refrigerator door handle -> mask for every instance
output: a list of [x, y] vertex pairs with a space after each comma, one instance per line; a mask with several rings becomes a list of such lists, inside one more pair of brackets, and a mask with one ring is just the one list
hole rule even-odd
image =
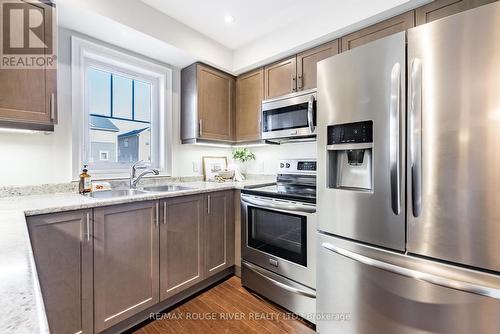
[[412, 203], [413, 217], [420, 217], [422, 210], [422, 64], [420, 59], [416, 58], [411, 61], [411, 75], [409, 87], [410, 105], [410, 139], [411, 173]]
[[322, 243], [322, 247], [337, 254], [366, 265], [402, 276], [436, 285], [469, 293], [480, 295], [497, 299], [500, 299], [500, 289], [496, 288], [479, 285], [469, 282], [450, 279], [436, 275], [415, 270], [402, 267], [375, 259], [358, 254], [342, 248], [337, 247], [329, 243]]
[[401, 93], [401, 67], [400, 63], [395, 63], [392, 69], [391, 75], [390, 110], [390, 171], [391, 193], [391, 199], [392, 209], [395, 215], [399, 215], [401, 211], [401, 189], [400, 166], [400, 115]]

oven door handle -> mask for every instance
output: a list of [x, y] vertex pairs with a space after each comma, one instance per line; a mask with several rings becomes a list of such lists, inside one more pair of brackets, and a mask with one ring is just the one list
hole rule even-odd
[[241, 199], [243, 202], [265, 208], [293, 212], [312, 213], [316, 213], [316, 209], [317, 208], [298, 204], [283, 204], [272, 201], [263, 200], [242, 196]]
[[315, 99], [313, 95], [311, 95], [308, 102], [308, 115], [307, 113], [308, 121], [308, 125], [311, 133], [312, 135], [315, 131], [314, 118], [314, 103]]
[[242, 261], [242, 265], [253, 272], [258, 275], [272, 284], [289, 292], [304, 296], [306, 297], [315, 299], [316, 298], [316, 294], [293, 287], [278, 281], [263, 274], [254, 266], [248, 263]]

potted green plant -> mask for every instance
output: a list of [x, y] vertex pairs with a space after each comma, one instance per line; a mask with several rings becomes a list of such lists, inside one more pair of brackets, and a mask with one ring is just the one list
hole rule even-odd
[[233, 160], [238, 163], [239, 172], [243, 173], [242, 174], [246, 173], [247, 162], [254, 160], [256, 160], [256, 155], [248, 149], [246, 148], [239, 148], [233, 151]]

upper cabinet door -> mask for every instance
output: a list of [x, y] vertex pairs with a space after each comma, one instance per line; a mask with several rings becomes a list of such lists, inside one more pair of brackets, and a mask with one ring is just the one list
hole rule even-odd
[[306, 51], [297, 55], [297, 91], [312, 89], [317, 87], [317, 63], [322, 60], [338, 54], [339, 50], [339, 44], [338, 40], [334, 40], [334, 41]]
[[245, 74], [237, 78], [236, 89], [237, 100], [236, 103], [236, 141], [255, 141], [261, 139], [261, 108], [263, 97], [264, 87], [264, 72], [262, 68]]
[[264, 99], [268, 99], [292, 93], [297, 91], [296, 57], [294, 55], [293, 57], [267, 66], [264, 69], [264, 84], [265, 90], [264, 95]]
[[356, 47], [393, 34], [415, 27], [414, 11], [410, 11], [373, 25], [345, 36], [341, 38], [341, 44], [342, 53]]
[[[56, 107], [57, 95], [56, 79], [56, 70], [47, 68], [43, 69], [0, 69], [0, 123], [14, 125], [14, 127], [20, 127], [36, 129], [48, 129], [57, 122]], [[55, 48], [56, 44], [52, 39], [52, 21], [54, 17], [54, 7], [41, 3], [27, 2], [18, 4], [16, 6], [24, 6], [24, 11], [31, 11], [36, 10], [44, 16], [43, 35], [38, 36], [42, 42]]]
[[416, 25], [421, 25], [427, 23], [470, 9], [483, 5], [497, 1], [498, 0], [436, 0], [428, 4], [418, 8], [415, 11]]
[[148, 201], [98, 208], [94, 209], [94, 317], [95, 333], [100, 332], [158, 303], [159, 299], [159, 227], [159, 201]]
[[235, 101], [234, 97], [235, 93], [235, 79], [230, 75], [203, 65], [197, 65], [198, 101], [199, 137], [203, 139], [214, 140], [232, 141], [233, 137], [234, 117]]
[[420, 25], [451, 15], [461, 12], [468, 9], [469, 4], [469, 0], [437, 0], [416, 9], [415, 11], [416, 21], [416, 25]]
[[93, 266], [92, 253], [92, 237], [91, 210], [76, 211], [37, 216], [27, 218], [30, 237], [32, 245], [50, 331], [52, 333], [80, 333], [84, 334], [93, 333], [92, 280], [92, 270]]

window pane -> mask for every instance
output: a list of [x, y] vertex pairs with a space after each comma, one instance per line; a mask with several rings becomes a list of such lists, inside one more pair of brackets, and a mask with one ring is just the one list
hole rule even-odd
[[132, 80], [118, 75], [113, 75], [113, 117], [123, 118], [128, 119], [132, 119]]
[[151, 162], [151, 137], [150, 124], [146, 123], [96, 116], [89, 116], [90, 123], [89, 126], [90, 154], [89, 161], [94, 169], [101, 169], [120, 168], [120, 163], [124, 169], [123, 163], [128, 167], [130, 163], [134, 163], [140, 160]]
[[118, 151], [118, 162], [123, 163], [131, 163], [142, 160], [145, 161], [151, 161], [151, 133], [149, 124], [129, 121], [122, 121], [122, 127], [120, 133], [117, 137]]
[[151, 84], [138, 81], [135, 81], [134, 84], [134, 118], [137, 120], [150, 122], [151, 118]]
[[157, 124], [151, 124], [152, 118], [152, 85], [140, 79], [136, 81], [126, 76], [89, 67], [86, 71], [87, 75], [86, 87], [87, 101], [89, 101], [89, 125], [87, 159], [91, 170], [111, 171], [115, 169], [127, 170], [132, 164], [140, 160], [152, 163], [153, 148], [151, 146], [151, 128]]
[[89, 113], [99, 115], [110, 116], [111, 102], [111, 91], [110, 86], [111, 74], [94, 68], [88, 68], [87, 73], [87, 89], [89, 109]]

